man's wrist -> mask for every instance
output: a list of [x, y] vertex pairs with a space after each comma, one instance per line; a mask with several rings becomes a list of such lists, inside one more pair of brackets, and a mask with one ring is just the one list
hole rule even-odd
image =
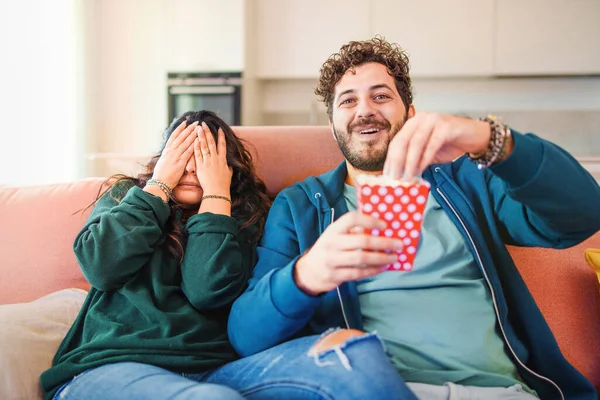
[[315, 297], [321, 293], [313, 291], [307, 284], [303, 278], [301, 271], [303, 268], [303, 262], [305, 262], [305, 254], [298, 259], [293, 267], [293, 278], [294, 282], [299, 289], [307, 295]]
[[[511, 132], [509, 128], [500, 121], [500, 118], [490, 115], [486, 118], [481, 120], [488, 125], [489, 133], [489, 143], [486, 150], [475, 153], [470, 152], [466, 154], [472, 160], [479, 169], [487, 168], [505, 159], [512, 150]], [[488, 136], [483, 134], [480, 136]]]
[[484, 121], [479, 120], [475, 120], [476, 126], [476, 133], [478, 138], [485, 138], [481, 142], [476, 144], [476, 148], [468, 152], [471, 157], [476, 158], [482, 155], [490, 150], [490, 142], [492, 131], [490, 124]]
[[498, 163], [507, 159], [511, 153], [514, 147], [514, 138], [512, 134], [510, 134], [506, 139], [504, 150], [500, 157], [496, 161], [495, 163]]

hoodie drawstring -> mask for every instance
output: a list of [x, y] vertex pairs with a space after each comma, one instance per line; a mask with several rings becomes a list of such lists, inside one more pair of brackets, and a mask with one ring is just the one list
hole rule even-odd
[[321, 201], [321, 193], [317, 192], [314, 196], [317, 201], [318, 218], [319, 236], [323, 233], [323, 225], [322, 214], [320, 205]]

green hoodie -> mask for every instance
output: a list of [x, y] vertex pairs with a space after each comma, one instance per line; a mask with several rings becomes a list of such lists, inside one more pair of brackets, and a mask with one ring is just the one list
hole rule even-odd
[[62, 385], [84, 371], [110, 363], [125, 362], [136, 362], [154, 365], [176, 372], [199, 373], [231, 361], [238, 357], [227, 337], [227, 322], [231, 304], [244, 291], [251, 269], [255, 262], [255, 248], [249, 239], [255, 228], [238, 231], [241, 222], [231, 217], [209, 213], [194, 215], [187, 220], [185, 227], [188, 237], [183, 260], [181, 264], [168, 250], [163, 230], [170, 215], [170, 209], [161, 199], [134, 186], [132, 181], [123, 181], [99, 200], [84, 227], [75, 240], [74, 249], [80, 267], [92, 287], [76, 320], [60, 346], [54, 358], [52, 367], [41, 375], [41, 382], [46, 399], [50, 399]]

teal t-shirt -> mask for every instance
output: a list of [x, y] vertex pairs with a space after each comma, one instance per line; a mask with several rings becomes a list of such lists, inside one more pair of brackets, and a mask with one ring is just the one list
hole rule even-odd
[[[527, 389], [518, 375], [516, 368], [507, 354], [505, 345], [499, 334], [490, 291], [468, 247], [459, 231], [431, 194], [427, 201], [421, 231], [421, 238], [412, 272], [387, 271], [373, 277], [358, 282], [359, 299], [365, 331], [376, 331], [385, 343], [393, 363], [405, 381], [439, 385], [450, 382], [468, 386], [489, 387], [508, 387], [518, 383]], [[354, 186], [346, 185], [344, 194], [349, 210], [356, 210], [356, 195]]]

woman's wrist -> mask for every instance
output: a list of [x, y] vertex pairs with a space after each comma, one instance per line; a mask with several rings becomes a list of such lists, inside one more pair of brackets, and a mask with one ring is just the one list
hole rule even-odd
[[147, 182], [147, 184], [155, 184], [164, 187], [168, 192], [172, 193], [173, 190], [177, 184], [178, 183], [173, 183], [168, 181], [168, 180], [160, 178], [160, 177], [153, 175]]
[[214, 195], [208, 194], [210, 195], [203, 195], [202, 200], [202, 201], [209, 200], [225, 201], [231, 204], [232, 204], [231, 198], [227, 196], [219, 195]]
[[166, 191], [161, 188], [157, 185], [149, 185], [147, 184], [142, 190], [153, 195], [158, 197], [166, 203], [170, 202], [169, 201], [169, 197]]
[[225, 188], [221, 187], [212, 187], [208, 186], [210, 187], [203, 187], [203, 196], [210, 195], [220, 196], [224, 196], [230, 198], [231, 198], [230, 192], [230, 188], [228, 187]]
[[230, 216], [232, 203], [229, 187], [225, 188], [221, 187], [207, 187], [203, 189], [203, 193], [198, 213], [208, 212]]
[[219, 214], [229, 216], [231, 216], [231, 202], [222, 199], [212, 198], [205, 199], [204, 196], [198, 211], [198, 214], [209, 212], [215, 214]]

